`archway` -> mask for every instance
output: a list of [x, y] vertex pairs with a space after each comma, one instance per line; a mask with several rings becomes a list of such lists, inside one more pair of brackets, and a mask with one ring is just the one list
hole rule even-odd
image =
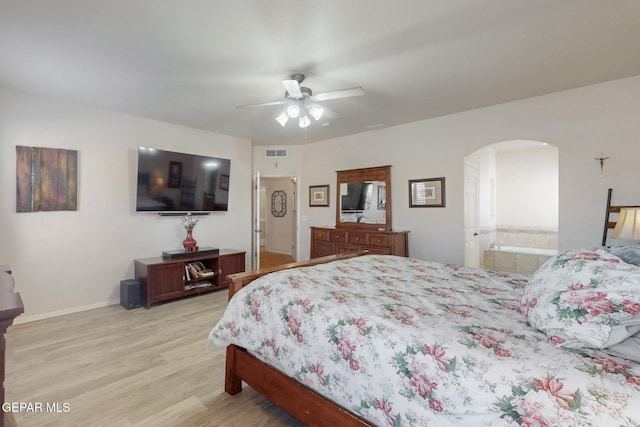
[[[558, 242], [559, 167], [557, 147], [539, 141], [519, 140], [511, 140], [491, 144], [467, 156], [464, 162], [474, 164], [477, 170], [477, 196], [475, 200], [478, 226], [475, 244], [476, 266], [490, 268], [494, 265], [485, 265], [485, 252], [493, 246], [511, 246], [522, 248], [557, 250]], [[473, 257], [465, 256], [465, 266], [475, 266]], [[468, 209], [467, 203], [475, 203], [465, 198], [465, 213]], [[509, 271], [511, 266], [501, 266], [501, 271]]]

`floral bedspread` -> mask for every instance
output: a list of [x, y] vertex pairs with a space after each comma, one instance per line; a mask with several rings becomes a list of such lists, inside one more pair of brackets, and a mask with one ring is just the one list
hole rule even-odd
[[277, 272], [255, 281], [235, 295], [222, 318], [210, 333], [210, 339], [220, 347], [232, 343], [243, 347], [259, 358], [378, 426], [493, 426], [506, 425], [545, 426], [640, 426], [640, 364], [610, 356], [596, 350], [570, 350], [553, 347], [544, 334], [531, 327], [519, 310], [519, 300], [527, 277], [398, 257], [369, 255], [311, 267]]

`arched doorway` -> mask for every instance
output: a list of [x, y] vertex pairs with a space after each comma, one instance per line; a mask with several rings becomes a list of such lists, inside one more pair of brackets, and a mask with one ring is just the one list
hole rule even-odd
[[[558, 239], [559, 171], [557, 147], [539, 141], [519, 140], [510, 140], [489, 145], [465, 157], [465, 164], [470, 163], [476, 166], [477, 174], [477, 189], [475, 201], [465, 197], [465, 212], [474, 210], [467, 207], [467, 203], [474, 203], [478, 226], [475, 244], [478, 266], [485, 267], [485, 253], [492, 245], [547, 249], [557, 249]], [[473, 259], [465, 256], [465, 265], [472, 266]], [[465, 228], [470, 220], [465, 216]], [[502, 271], [508, 271], [510, 267], [506, 266]], [[465, 167], [465, 183], [467, 172]]]

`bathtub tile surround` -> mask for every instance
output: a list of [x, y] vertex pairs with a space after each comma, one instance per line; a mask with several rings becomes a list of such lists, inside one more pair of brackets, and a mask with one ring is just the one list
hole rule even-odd
[[558, 249], [558, 232], [557, 228], [534, 227], [497, 226], [496, 231], [496, 240], [501, 241], [504, 245], [535, 248], [554, 249]]
[[[496, 271], [513, 272], [524, 274], [531, 274], [551, 256], [557, 252], [558, 244], [558, 228], [540, 227], [508, 226], [498, 226], [494, 228], [485, 228], [480, 230], [480, 247], [484, 250], [484, 255], [481, 259], [482, 267]], [[551, 250], [551, 252], [539, 252], [538, 249]], [[500, 248], [500, 253], [492, 250]]]
[[524, 274], [532, 274], [545, 262], [557, 253], [557, 250], [553, 249], [528, 248], [511, 246], [502, 246], [499, 248], [489, 249], [484, 251], [484, 268], [496, 271]]

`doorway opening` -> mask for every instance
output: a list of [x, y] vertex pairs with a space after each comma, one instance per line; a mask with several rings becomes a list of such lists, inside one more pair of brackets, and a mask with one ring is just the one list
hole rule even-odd
[[256, 185], [256, 193], [257, 207], [254, 211], [254, 220], [256, 236], [254, 243], [253, 269], [271, 267], [297, 261], [298, 223], [297, 188], [297, 177], [258, 177]]
[[[465, 197], [465, 212], [474, 213], [468, 217], [465, 213], [465, 239], [475, 239], [472, 245], [465, 243], [466, 248], [473, 247], [474, 254], [465, 257], [465, 265], [471, 267], [493, 268], [484, 261], [492, 255], [489, 251], [507, 246], [522, 248], [558, 250], [559, 178], [558, 148], [542, 142], [525, 140], [512, 140], [489, 145], [465, 157], [465, 164], [471, 163], [475, 165], [476, 177], [475, 197]], [[509, 271], [510, 266], [501, 266], [501, 271]], [[465, 168], [465, 183], [469, 172]]]

